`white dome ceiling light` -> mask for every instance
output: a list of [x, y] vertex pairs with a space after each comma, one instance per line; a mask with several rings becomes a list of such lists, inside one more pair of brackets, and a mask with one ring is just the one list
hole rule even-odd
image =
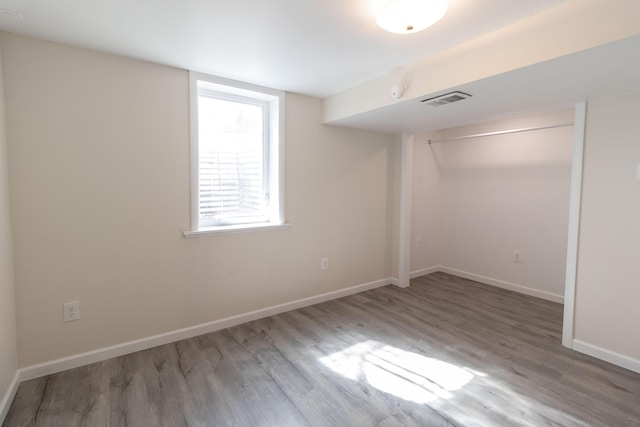
[[390, 0], [380, 8], [376, 16], [376, 21], [379, 26], [387, 31], [398, 34], [407, 34], [419, 32], [431, 26], [440, 20], [446, 14], [448, 7], [447, 0]]

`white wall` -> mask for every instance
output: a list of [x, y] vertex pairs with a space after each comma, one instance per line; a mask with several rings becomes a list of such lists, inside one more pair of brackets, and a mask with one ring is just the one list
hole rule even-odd
[[442, 191], [441, 171], [433, 150], [432, 146], [427, 143], [432, 134], [421, 133], [415, 136], [414, 144], [413, 178], [412, 195], [411, 254], [410, 269], [413, 276], [427, 273], [441, 265], [441, 254], [442, 250], [441, 241]]
[[[189, 146], [188, 75], [185, 71], [3, 33], [7, 110], [11, 200], [14, 237], [19, 365], [26, 366], [357, 285], [388, 278], [392, 271], [392, 235], [395, 151], [393, 136], [322, 126], [321, 100], [290, 94], [286, 95], [286, 219], [294, 226], [289, 230], [229, 235], [185, 240], [180, 232], [189, 228]], [[62, 323], [62, 303], [74, 300], [81, 300], [81, 321]], [[320, 258], [330, 259], [330, 270], [320, 272]]]
[[397, 135], [394, 140], [392, 162], [388, 170], [393, 171], [393, 175], [391, 184], [393, 197], [388, 208], [391, 212], [392, 220], [392, 225], [389, 230], [390, 235], [390, 239], [392, 243], [391, 250], [391, 277], [395, 278], [399, 278], [400, 274], [400, 234], [400, 219], [401, 213], [400, 209], [401, 197], [401, 181], [402, 155], [402, 135]]
[[[444, 130], [435, 135], [419, 134], [416, 138], [414, 175], [418, 188], [414, 193], [412, 271], [440, 265], [454, 273], [557, 301], [563, 299], [567, 242], [572, 138], [572, 127], [568, 127], [439, 143], [427, 144], [428, 137], [443, 138], [505, 130], [573, 122], [573, 110], [563, 110], [522, 116], [475, 125]], [[522, 263], [513, 263], [513, 250], [522, 251]], [[423, 238], [423, 249], [416, 248], [418, 236]]]
[[625, 358], [631, 362], [624, 365], [640, 371], [640, 340], [638, 335], [640, 291], [640, 182], [637, 178], [640, 155], [640, 94], [630, 96], [593, 101], [588, 104], [585, 143], [582, 196], [574, 325], [574, 338], [584, 344], [581, 349], [601, 357], [614, 355], [613, 361], [623, 363]]
[[0, 63], [0, 424], [3, 419], [3, 412], [9, 408], [3, 408], [4, 397], [8, 398], [17, 367], [17, 352], [15, 306], [13, 266], [12, 241], [9, 210], [8, 175], [6, 157], [6, 135], [4, 91], [2, 81], [2, 68]]

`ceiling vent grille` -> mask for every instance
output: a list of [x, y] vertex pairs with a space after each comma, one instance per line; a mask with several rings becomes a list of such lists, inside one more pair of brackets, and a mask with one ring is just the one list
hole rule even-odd
[[453, 103], [467, 99], [473, 97], [470, 95], [462, 92], [457, 91], [427, 99], [421, 101], [421, 103], [437, 107]]

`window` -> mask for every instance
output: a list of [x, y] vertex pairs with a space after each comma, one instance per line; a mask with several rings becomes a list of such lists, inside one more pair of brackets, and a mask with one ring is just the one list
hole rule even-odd
[[191, 72], [192, 165], [192, 231], [184, 234], [188, 237], [193, 234], [245, 231], [259, 228], [283, 226], [283, 200], [282, 159], [283, 149], [282, 138], [284, 99], [282, 92]]

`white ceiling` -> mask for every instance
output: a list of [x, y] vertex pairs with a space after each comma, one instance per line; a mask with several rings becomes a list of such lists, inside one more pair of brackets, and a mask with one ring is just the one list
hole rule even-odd
[[[384, 132], [393, 134], [435, 130], [496, 119], [520, 113], [546, 110], [550, 108], [573, 106], [576, 102], [587, 101], [603, 97], [640, 93], [640, 36], [634, 36], [608, 44], [561, 57], [438, 92], [345, 118], [331, 123], [336, 125]], [[473, 95], [470, 99], [439, 107], [424, 105], [419, 101], [455, 90]]]
[[397, 35], [384, 32], [376, 26], [373, 13], [382, 0], [180, 0], [0, 0], [0, 8], [21, 14], [22, 19], [0, 12], [0, 29], [6, 31], [179, 67], [299, 93], [322, 97], [344, 90], [403, 66], [415, 62], [559, 4], [567, 0], [450, 0], [449, 12], [438, 24], [420, 33], [409, 35]]

